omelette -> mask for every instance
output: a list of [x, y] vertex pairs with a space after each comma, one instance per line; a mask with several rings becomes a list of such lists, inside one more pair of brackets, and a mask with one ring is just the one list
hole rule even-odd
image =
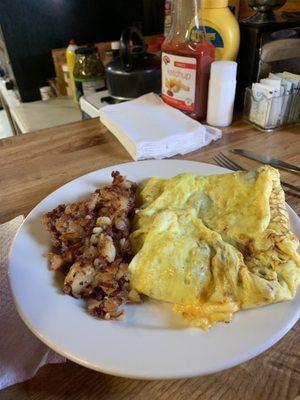
[[174, 312], [180, 314], [189, 325], [207, 329], [218, 322], [230, 322], [234, 312], [241, 310], [292, 299], [295, 295], [300, 278], [300, 257], [297, 252], [298, 240], [290, 229], [289, 217], [285, 207], [284, 193], [281, 187], [279, 171], [269, 166], [264, 166], [255, 170], [247, 172], [240, 171], [227, 174], [204, 176], [192, 174], [181, 174], [169, 179], [151, 178], [141, 192], [130, 240], [134, 255], [129, 267], [132, 287], [141, 293], [155, 299], [172, 303]]

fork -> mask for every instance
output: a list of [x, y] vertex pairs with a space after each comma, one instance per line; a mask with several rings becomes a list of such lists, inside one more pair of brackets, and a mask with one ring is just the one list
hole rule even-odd
[[[240, 170], [245, 171], [247, 170], [229, 158], [221, 152], [215, 156], [214, 159], [219, 166], [230, 169], [231, 170], [236, 171]], [[293, 190], [297, 192], [300, 192], [300, 188], [297, 187], [288, 183], [281, 181], [282, 186]]]

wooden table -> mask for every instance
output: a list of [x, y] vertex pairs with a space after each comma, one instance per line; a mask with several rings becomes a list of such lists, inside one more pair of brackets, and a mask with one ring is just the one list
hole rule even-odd
[[[195, 399], [208, 400], [262, 400], [267, 399], [278, 400], [295, 399], [300, 393], [300, 324], [297, 324], [280, 342], [258, 357], [234, 368], [209, 376], [190, 379], [161, 381], [132, 380], [110, 376], [92, 371], [70, 362], [65, 365], [49, 365], [42, 368], [33, 379], [0, 391], [0, 400], [32, 399], [36, 400], [87, 399], [92, 400], [110, 399], [126, 400], [131, 399], [172, 400]], [[0, 140], [0, 222], [4, 222], [20, 214], [27, 214], [41, 199], [69, 180], [96, 169], [129, 161], [130, 157], [114, 137], [96, 120], [89, 120], [49, 129], [16, 137]], [[175, 158], [201, 161], [214, 163], [213, 157], [217, 152], [239, 147], [260, 151], [293, 163], [300, 164], [300, 125], [272, 133], [262, 133], [237, 120], [231, 127], [225, 130], [222, 139], [197, 152]], [[286, 192], [287, 201], [298, 213], [300, 210], [300, 197], [290, 192]], [[284, 180], [299, 186], [299, 175], [283, 172]], [[230, 156], [247, 168], [259, 164], [236, 155]]]

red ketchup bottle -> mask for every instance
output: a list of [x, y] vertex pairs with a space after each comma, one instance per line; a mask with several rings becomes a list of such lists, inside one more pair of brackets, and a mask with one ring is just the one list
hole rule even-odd
[[206, 116], [208, 85], [209, 80], [210, 66], [215, 57], [215, 49], [213, 45], [206, 36], [204, 28], [199, 24], [199, 16], [201, 6], [199, 0], [175, 0], [173, 7], [173, 20], [171, 30], [162, 45], [162, 97], [165, 102], [170, 105], [181, 110], [193, 118], [198, 120], [202, 119]]

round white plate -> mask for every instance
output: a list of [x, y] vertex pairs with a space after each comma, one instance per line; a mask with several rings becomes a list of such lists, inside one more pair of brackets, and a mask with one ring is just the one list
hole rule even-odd
[[[60, 204], [75, 201], [104, 184], [111, 182], [111, 171], [118, 170], [130, 180], [140, 183], [153, 176], [168, 178], [183, 172], [195, 173], [207, 175], [228, 172], [228, 170], [212, 165], [188, 161], [164, 160], [154, 161], [132, 162], [95, 171], [70, 182], [48, 196], [28, 215], [18, 232], [11, 252], [9, 269], [11, 286], [16, 304], [21, 317], [32, 332], [52, 349], [71, 360], [89, 368], [119, 376], [150, 379], [192, 377], [216, 372], [239, 364], [261, 353], [274, 344], [288, 332], [299, 319], [300, 290], [293, 301], [268, 306], [236, 313], [231, 324], [218, 324], [206, 332], [196, 328], [187, 327], [178, 316], [173, 313], [169, 304], [149, 300], [140, 305], [129, 305], [125, 307], [126, 315], [124, 321], [103, 321], [95, 319], [86, 313], [83, 302], [63, 294], [60, 289], [55, 273], [47, 269], [47, 261], [43, 254], [49, 251], [50, 245], [49, 235], [40, 223], [40, 216]], [[293, 230], [300, 237], [300, 221], [295, 212], [288, 206]]]

